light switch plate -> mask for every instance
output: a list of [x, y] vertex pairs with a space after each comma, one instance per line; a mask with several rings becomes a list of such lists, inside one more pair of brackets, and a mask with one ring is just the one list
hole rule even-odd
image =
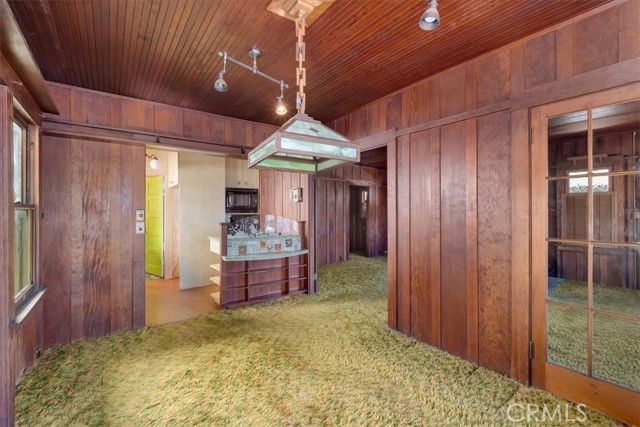
[[145, 230], [145, 225], [144, 221], [137, 221], [136, 224], [136, 234], [144, 234]]
[[297, 187], [290, 189], [290, 198], [292, 202], [298, 203], [302, 202], [302, 188], [298, 187]]
[[145, 219], [144, 214], [145, 216], [144, 209], [137, 209], [136, 212], [136, 221], [144, 221]]

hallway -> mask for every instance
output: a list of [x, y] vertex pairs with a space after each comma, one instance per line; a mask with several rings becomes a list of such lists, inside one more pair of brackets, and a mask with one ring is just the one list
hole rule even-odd
[[145, 281], [146, 293], [146, 317], [145, 322], [146, 326], [169, 323], [189, 319], [204, 314], [220, 310], [219, 306], [214, 302], [210, 295], [211, 293], [220, 291], [218, 285], [212, 285], [189, 289], [179, 290], [179, 278], [168, 280], [158, 279]]

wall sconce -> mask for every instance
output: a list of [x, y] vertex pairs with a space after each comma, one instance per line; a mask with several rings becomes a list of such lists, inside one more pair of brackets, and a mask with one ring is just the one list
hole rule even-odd
[[149, 165], [152, 169], [156, 170], [160, 168], [161, 164], [157, 157], [154, 154], [150, 155], [146, 153], [145, 152], [145, 157], [152, 160], [149, 161]]

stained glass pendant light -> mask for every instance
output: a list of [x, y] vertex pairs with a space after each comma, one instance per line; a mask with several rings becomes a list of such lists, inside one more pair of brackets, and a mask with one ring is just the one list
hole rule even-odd
[[[287, 13], [290, 17], [295, 12], [297, 43], [296, 48], [298, 92], [296, 98], [296, 105], [298, 112], [279, 129], [250, 152], [248, 158], [249, 168], [273, 169], [313, 174], [326, 171], [360, 161], [359, 145], [352, 143], [349, 139], [305, 114], [305, 100], [304, 87], [306, 83], [306, 73], [303, 63], [305, 59], [305, 46], [303, 40], [305, 29], [305, 16], [313, 11], [312, 1], [306, 0], [299, 0], [290, 4]], [[274, 10], [277, 14], [287, 15]]]

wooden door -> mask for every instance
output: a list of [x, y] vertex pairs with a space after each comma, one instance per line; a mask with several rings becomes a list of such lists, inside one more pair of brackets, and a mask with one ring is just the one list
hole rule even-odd
[[354, 252], [362, 255], [369, 256], [369, 252], [367, 243], [368, 231], [368, 224], [367, 220], [369, 207], [369, 187], [351, 186], [349, 197], [349, 248], [350, 252]]
[[163, 278], [163, 176], [153, 176], [151, 177], [146, 177], [146, 208], [145, 231], [145, 272]]
[[637, 272], [640, 260], [640, 106], [640, 83], [630, 86], [539, 107], [532, 111], [532, 317], [534, 355], [532, 363], [532, 379], [534, 385], [579, 403], [583, 403], [631, 424], [640, 424], [640, 370], [638, 364], [640, 353], [640, 276]]

